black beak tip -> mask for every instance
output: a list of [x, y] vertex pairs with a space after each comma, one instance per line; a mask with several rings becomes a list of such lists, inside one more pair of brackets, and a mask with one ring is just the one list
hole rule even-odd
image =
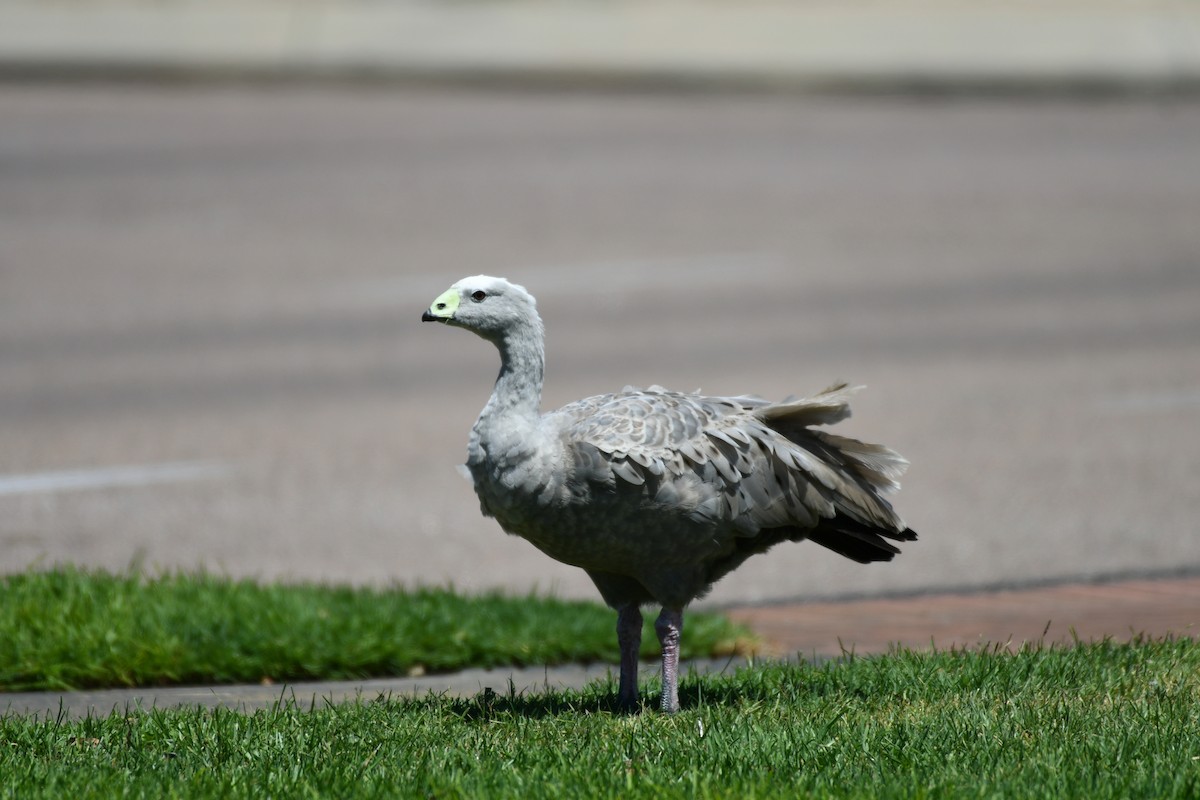
[[439, 317], [435, 316], [428, 310], [423, 312], [421, 319], [424, 322], [434, 321], [438, 321]]

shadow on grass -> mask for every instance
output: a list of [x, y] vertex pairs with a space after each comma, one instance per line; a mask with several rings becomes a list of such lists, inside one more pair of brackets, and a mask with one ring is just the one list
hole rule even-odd
[[[487, 688], [471, 697], [455, 698], [439, 696], [416, 702], [437, 702], [464, 720], [489, 720], [510, 715], [536, 719], [567, 714], [608, 714], [619, 716], [660, 713], [661, 692], [656, 691], [642, 692], [637, 708], [631, 710], [618, 703], [616, 682], [609, 680], [597, 682], [580, 691], [548, 688], [542, 691], [518, 692], [511, 685], [506, 693]], [[729, 706], [741, 703], [767, 700], [773, 697], [776, 689], [756, 682], [733, 679], [734, 672], [714, 672], [703, 675], [692, 674], [681, 680], [679, 691], [680, 708], [682, 712], [713, 706]], [[752, 670], [754, 666], [742, 666], [737, 671]]]
[[[838, 696], [850, 700], [869, 700], [920, 680], [932, 661], [940, 661], [939, 674], [950, 674], [948, 691], [957, 691], [966, 682], [986, 681], [997, 669], [990, 661], [1027, 659], [1025, 670], [1034, 669], [1038, 658], [1081, 647], [1108, 648], [1124, 646], [1109, 637], [1087, 643], [1074, 636], [1068, 642], [1053, 642], [1042, 639], [1018, 643], [1010, 641], [924, 650], [895, 646], [888, 653], [860, 656], [845, 650], [840, 657], [753, 662], [728, 670], [688, 674], [681, 680], [679, 694], [681, 711], [796, 700], [802, 698]], [[637, 708], [629, 712], [617, 702], [616, 682], [611, 679], [594, 682], [582, 690], [558, 690], [548, 685], [544, 689], [518, 692], [510, 685], [507, 692], [487, 688], [471, 697], [432, 696], [425, 701], [434, 703], [465, 720], [487, 720], [512, 716], [536, 718], [575, 714], [658, 714], [661, 697], [655, 680], [642, 695]], [[1128, 645], [1137, 647], [1153, 640], [1136, 634]], [[1174, 642], [1172, 635], [1155, 641], [1168, 645]], [[839, 674], [831, 679], [831, 668]]]

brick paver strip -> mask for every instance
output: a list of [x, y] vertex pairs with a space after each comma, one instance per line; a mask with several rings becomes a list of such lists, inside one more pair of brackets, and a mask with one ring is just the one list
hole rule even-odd
[[1083, 641], [1109, 637], [1124, 642], [1139, 633], [1155, 637], [1169, 635], [1200, 636], [1200, 578], [1137, 580], [1100, 584], [1070, 584], [1051, 587], [970, 594], [945, 594], [893, 599], [806, 603], [733, 609], [728, 612], [732, 618], [747, 623], [768, 641], [772, 655], [838, 655], [844, 647], [860, 654], [886, 652], [892, 644], [925, 649], [933, 645], [939, 649], [1000, 643], [1014, 649], [1025, 641], [1068, 642], [1076, 636]]

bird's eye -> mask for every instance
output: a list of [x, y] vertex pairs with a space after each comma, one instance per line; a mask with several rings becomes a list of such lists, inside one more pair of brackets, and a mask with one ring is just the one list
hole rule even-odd
[[481, 302], [486, 299], [487, 295], [483, 290], [478, 290], [471, 294], [471, 298], [472, 300], [477, 303]]

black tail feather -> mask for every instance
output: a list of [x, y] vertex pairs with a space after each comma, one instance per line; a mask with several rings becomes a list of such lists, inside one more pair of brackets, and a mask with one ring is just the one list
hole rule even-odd
[[706, 579], [709, 586], [736, 568], [752, 555], [765, 552], [780, 542], [810, 540], [859, 563], [889, 561], [901, 551], [887, 540], [912, 541], [917, 539], [917, 533], [908, 528], [899, 531], [868, 526], [841, 514], [833, 519], [825, 520], [815, 528], [781, 527], [761, 530], [755, 537], [735, 537], [733, 551], [724, 557], [709, 563]]
[[889, 561], [902, 551], [886, 539], [900, 541], [912, 541], [917, 539], [917, 533], [909, 528], [897, 531], [865, 525], [843, 515], [824, 521], [817, 527], [804, 532], [804, 537], [858, 563], [869, 563], [879, 561]]

